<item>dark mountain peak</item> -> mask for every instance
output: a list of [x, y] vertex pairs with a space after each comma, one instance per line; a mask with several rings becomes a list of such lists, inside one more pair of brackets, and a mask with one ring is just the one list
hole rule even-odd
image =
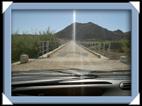
[[[124, 33], [120, 30], [119, 29], [115, 31], [111, 31], [96, 24], [92, 22], [82, 23], [76, 22], [76, 39], [79, 40], [95, 39], [102, 40], [118, 40], [123, 38], [125, 37], [123, 37], [125, 33]], [[56, 33], [56, 34], [59, 38], [68, 39], [72, 39], [73, 29], [73, 22], [72, 24], [68, 26], [62, 30]]]
[[93, 24], [94, 26], [94, 23], [93, 22], [89, 22], [86, 24]]
[[[97, 26], [99, 27], [100, 26], [92, 22], [83, 23], [77, 22], [75, 22], [76, 26], [94, 26], [92, 27]], [[73, 23], [69, 26], [71, 26], [75, 23]]]
[[124, 34], [120, 29], [118, 29], [112, 32], [119, 34]]
[[[93, 22], [89, 22], [85, 23], [75, 22], [76, 23], [74, 24], [85, 25], [91, 24], [89, 25], [94, 25], [94, 23]], [[74, 23], [70, 24], [73, 25]]]

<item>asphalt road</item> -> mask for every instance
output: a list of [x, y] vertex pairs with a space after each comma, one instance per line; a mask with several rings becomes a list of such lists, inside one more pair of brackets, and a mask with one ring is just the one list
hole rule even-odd
[[125, 70], [130, 69], [130, 66], [126, 64], [120, 62], [120, 60], [113, 60], [101, 58], [97, 58], [99, 57], [97, 56], [85, 49], [80, 46], [72, 41], [68, 43], [64, 46], [64, 47], [60, 49], [51, 55], [50, 57], [42, 59], [36, 59], [27, 63], [23, 64], [13, 64], [12, 67], [12, 71], [21, 71], [38, 70], [55, 69], [71, 69], [73, 68], [87, 70], [98, 70], [103, 71], [120, 70]]

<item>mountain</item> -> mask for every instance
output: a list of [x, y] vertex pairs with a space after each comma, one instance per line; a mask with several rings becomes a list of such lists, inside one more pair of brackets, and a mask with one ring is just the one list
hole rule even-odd
[[[98, 25], [91, 22], [85, 23], [80, 23], [76, 22], [76, 39], [79, 40], [87, 40], [91, 39], [92, 41], [92, 39], [99, 40], [117, 40], [125, 38], [125, 39], [130, 37], [127, 36], [130, 36], [130, 32], [127, 32], [125, 33], [120, 30], [119, 29], [115, 31], [111, 31]], [[58, 38], [68, 39], [72, 39], [73, 28], [73, 24], [70, 25], [66, 27], [62, 30], [56, 33], [56, 34]]]
[[123, 34], [123, 32], [122, 31], [118, 29], [119, 30], [112, 31], [116, 34]]
[[117, 36], [122, 36], [122, 38], [127, 39], [129, 39], [131, 34], [130, 32], [122, 32], [122, 31], [118, 29], [119, 30], [113, 31]]

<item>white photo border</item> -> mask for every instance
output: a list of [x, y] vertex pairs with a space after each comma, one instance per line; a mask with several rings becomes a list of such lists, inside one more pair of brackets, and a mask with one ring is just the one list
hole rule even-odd
[[[139, 38], [139, 11], [131, 4], [133, 3], [9, 3], [7, 7], [3, 9], [4, 23], [4, 59], [3, 82], [4, 82], [3, 89], [3, 95], [9, 99], [9, 104], [57, 104], [61, 103], [64, 104], [68, 103], [75, 104], [102, 104], [131, 104], [131, 103], [138, 94], [139, 96], [139, 65], [138, 61], [139, 57], [139, 48], [138, 50]], [[132, 24], [131, 35], [131, 44], [132, 49], [131, 50], [132, 57], [131, 66], [131, 79], [132, 83], [131, 96], [90, 96], [92, 97], [86, 96], [85, 97], [79, 96], [78, 97], [72, 96], [53, 96], [25, 96], [12, 96], [11, 89], [11, 14], [13, 10], [32, 10], [37, 10], [64, 9], [85, 9], [90, 10], [88, 9], [107, 10], [130, 10], [131, 12]]]

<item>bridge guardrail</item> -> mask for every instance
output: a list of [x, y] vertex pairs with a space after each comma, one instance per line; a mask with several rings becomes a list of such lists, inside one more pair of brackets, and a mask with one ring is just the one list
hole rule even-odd
[[57, 48], [41, 56], [39, 56], [39, 59], [47, 58], [51, 56], [51, 55], [59, 50], [65, 46], [68, 42], [64, 44], [63, 44]]
[[79, 44], [78, 45], [80, 46], [93, 54], [97, 56], [99, 57], [97, 58], [108, 59], [110, 59], [96, 52], [91, 50], [86, 47]]

